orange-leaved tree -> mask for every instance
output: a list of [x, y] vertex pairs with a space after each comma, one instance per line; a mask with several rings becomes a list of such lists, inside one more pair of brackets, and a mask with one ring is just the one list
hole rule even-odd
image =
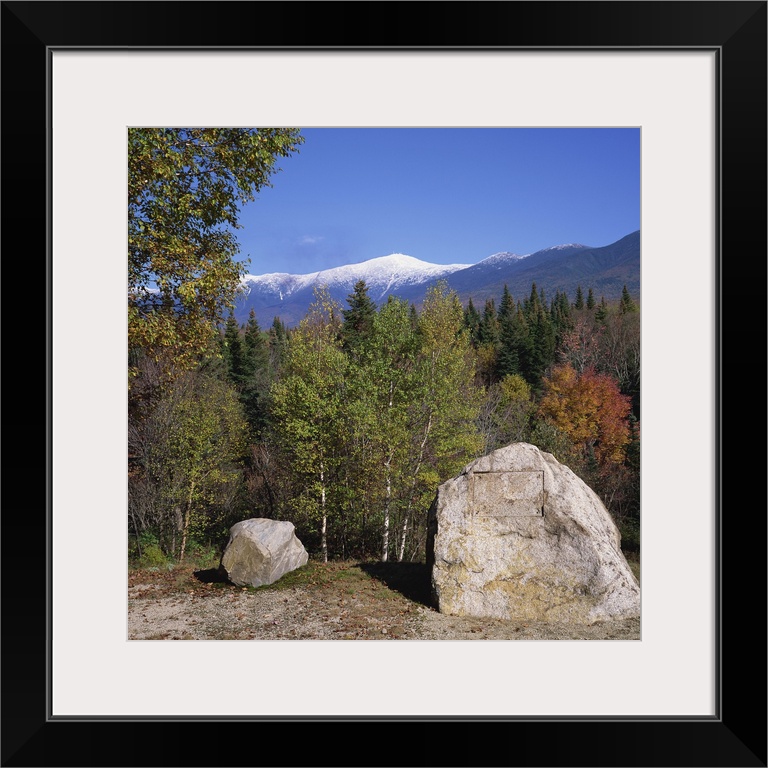
[[631, 409], [631, 402], [629, 397], [621, 393], [617, 382], [609, 374], [599, 373], [590, 366], [580, 373], [567, 363], [555, 367], [543, 381], [544, 389], [539, 405], [539, 415], [553, 424], [581, 453], [584, 459], [589, 459], [593, 454], [598, 466], [623, 463], [630, 440], [629, 416]]

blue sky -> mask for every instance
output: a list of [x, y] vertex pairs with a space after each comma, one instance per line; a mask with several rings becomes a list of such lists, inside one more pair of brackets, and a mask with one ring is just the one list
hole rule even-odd
[[298, 154], [277, 160], [281, 170], [271, 177], [273, 187], [261, 189], [255, 201], [242, 208], [238, 233], [242, 259], [252, 259], [246, 270], [253, 275], [274, 272], [307, 273], [399, 252], [434, 264], [475, 263], [501, 250], [525, 254], [557, 244], [575, 242], [597, 247], [607, 245], [640, 228], [640, 129], [628, 128], [315, 128], [300, 131], [306, 139]]

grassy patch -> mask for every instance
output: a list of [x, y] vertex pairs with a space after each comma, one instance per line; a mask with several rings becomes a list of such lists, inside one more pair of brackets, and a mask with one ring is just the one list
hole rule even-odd
[[254, 591], [259, 590], [275, 590], [299, 588], [322, 588], [334, 586], [350, 594], [371, 584], [372, 580], [371, 576], [362, 571], [358, 562], [354, 561], [331, 561], [327, 563], [310, 560], [306, 565], [287, 573], [277, 581], [271, 584], [249, 589]]
[[249, 593], [300, 589], [323, 594], [331, 594], [352, 600], [364, 598], [368, 600], [386, 602], [404, 598], [409, 601], [430, 605], [430, 579], [427, 567], [419, 563], [391, 563], [348, 561], [332, 561], [325, 563], [311, 559], [307, 564], [286, 574], [274, 583], [257, 587], [233, 585], [218, 568], [199, 569], [191, 562], [173, 565], [166, 569], [133, 567], [129, 576], [129, 584], [151, 583], [155, 587], [151, 597], [162, 597], [174, 593], [212, 594], [222, 591], [243, 591]]

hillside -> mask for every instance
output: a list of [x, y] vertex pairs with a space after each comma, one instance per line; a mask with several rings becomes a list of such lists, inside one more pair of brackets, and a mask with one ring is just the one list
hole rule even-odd
[[525, 255], [504, 251], [494, 254], [474, 264], [431, 264], [404, 254], [394, 254], [304, 275], [284, 272], [245, 276], [235, 312], [238, 322], [245, 323], [252, 308], [261, 326], [268, 327], [277, 315], [289, 327], [298, 324], [313, 301], [315, 288], [326, 285], [331, 296], [345, 306], [347, 296], [352, 293], [356, 281], [365, 280], [371, 297], [379, 306], [391, 295], [419, 305], [429, 287], [444, 279], [466, 305], [471, 297], [477, 307], [490, 297], [498, 301], [506, 284], [516, 300], [528, 296], [533, 283], [550, 298], [559, 290], [574, 298], [579, 285], [585, 293], [591, 286], [598, 301], [603, 296], [609, 301], [620, 299], [624, 284], [637, 300], [640, 295], [640, 232], [636, 231], [609, 245], [597, 247], [571, 243], [555, 246]]

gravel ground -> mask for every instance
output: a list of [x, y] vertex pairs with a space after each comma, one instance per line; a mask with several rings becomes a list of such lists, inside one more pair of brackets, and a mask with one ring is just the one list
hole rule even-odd
[[309, 564], [272, 585], [256, 589], [237, 587], [223, 580], [214, 569], [195, 571], [192, 567], [150, 571], [132, 571], [129, 575], [128, 602], [128, 639], [133, 640], [640, 640], [640, 618], [583, 625], [510, 621], [443, 615], [428, 606], [428, 575], [423, 564], [365, 564], [347, 563]]

